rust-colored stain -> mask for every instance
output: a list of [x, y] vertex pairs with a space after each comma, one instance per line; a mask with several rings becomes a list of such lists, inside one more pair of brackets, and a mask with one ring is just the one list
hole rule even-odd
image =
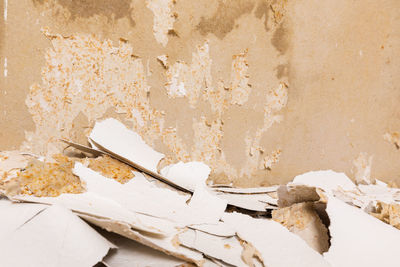
[[247, 13], [251, 12], [254, 6], [254, 2], [245, 0], [225, 1], [220, 0], [218, 6], [217, 10], [211, 18], [206, 18], [202, 17], [200, 23], [196, 26], [202, 35], [207, 35], [208, 33], [212, 33], [216, 35], [219, 39], [223, 39], [233, 29], [235, 24], [235, 20]]
[[[78, 0], [80, 1], [72, 0], [56, 0], [57, 3], [68, 10], [71, 15], [70, 19], [73, 20], [79, 17], [85, 18], [89, 18], [95, 15], [102, 15], [106, 17], [110, 20], [117, 20], [125, 17], [129, 19], [131, 26], [135, 26], [135, 21], [132, 19], [131, 14], [133, 9], [130, 0]], [[42, 4], [50, 0], [32, 0], [35, 5]]]

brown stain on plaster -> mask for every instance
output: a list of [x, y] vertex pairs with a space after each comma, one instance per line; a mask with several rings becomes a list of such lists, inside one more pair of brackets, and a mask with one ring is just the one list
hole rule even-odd
[[[74, 20], [77, 18], [88, 18], [92, 17], [96, 15], [105, 16], [110, 21], [117, 20], [122, 18], [126, 18], [129, 20], [131, 27], [135, 26], [135, 22], [131, 16], [133, 9], [132, 5], [130, 0], [78, 0], [80, 1], [72, 0], [56, 0], [56, 2], [64, 8], [68, 10], [70, 14], [70, 20]], [[35, 6], [42, 5], [50, 0], [32, 0]]]
[[286, 27], [285, 23], [281, 23], [274, 33], [271, 41], [272, 45], [282, 54], [284, 54], [288, 51], [290, 42], [290, 34], [287, 27]]
[[254, 14], [258, 19], [264, 19], [264, 26], [266, 31], [269, 31], [270, 29], [268, 25], [269, 14], [271, 10], [269, 2], [266, 0], [260, 0], [258, 3], [256, 8]]
[[276, 67], [276, 76], [279, 80], [280, 79], [284, 77], [289, 77], [289, 68], [290, 70], [289, 64], [281, 64]]
[[224, 1], [220, 0], [218, 6], [217, 10], [214, 15], [210, 18], [206, 18], [202, 17], [197, 27], [201, 34], [205, 36], [209, 33], [215, 34], [219, 39], [223, 39], [226, 35], [234, 29], [235, 24], [235, 20], [243, 15], [252, 11], [254, 6], [254, 2], [246, 0], [240, 0]]

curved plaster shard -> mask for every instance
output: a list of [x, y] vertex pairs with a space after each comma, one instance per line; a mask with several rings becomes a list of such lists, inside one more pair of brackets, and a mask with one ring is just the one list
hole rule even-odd
[[351, 206], [332, 196], [328, 196], [327, 208], [326, 210], [330, 220], [330, 224], [329, 229], [331, 237], [331, 245], [329, 251], [324, 253], [324, 257], [332, 266], [349, 267], [355, 266], [372, 267], [379, 266], [392, 267], [399, 266], [399, 261], [398, 257], [399, 253], [400, 235], [400, 231], [390, 225], [386, 224], [374, 217], [355, 207]]
[[331, 265], [317, 252], [310, 247], [306, 242], [296, 235], [292, 233], [286, 228], [277, 222], [267, 219], [256, 219], [246, 215], [234, 212], [235, 213], [225, 213], [222, 220], [236, 230], [236, 232], [240, 239], [244, 240], [252, 245], [259, 252], [265, 266], [274, 267], [285, 267], [290, 266], [303, 267], [327, 267]]
[[157, 166], [159, 162], [165, 155], [156, 151], [144, 142], [144, 141], [139, 134], [126, 128], [126, 126], [117, 120], [112, 118], [109, 118], [96, 123], [89, 137], [94, 142], [95, 146], [99, 146], [107, 150], [141, 166], [153, 172], [157, 173]]
[[297, 176], [293, 179], [293, 183], [298, 184], [303, 184], [308, 186], [317, 187], [323, 189], [325, 192], [330, 193], [340, 188], [344, 190], [352, 190], [356, 188], [356, 185], [345, 175], [347, 174], [335, 172], [331, 170], [321, 170], [319, 171], [313, 171], [302, 174]]
[[173, 164], [169, 165], [160, 170], [161, 175], [165, 177], [174, 183], [192, 192], [195, 190], [196, 186], [200, 184], [205, 186], [206, 182], [211, 170], [207, 165], [202, 162], [193, 161], [188, 163], [180, 162]]

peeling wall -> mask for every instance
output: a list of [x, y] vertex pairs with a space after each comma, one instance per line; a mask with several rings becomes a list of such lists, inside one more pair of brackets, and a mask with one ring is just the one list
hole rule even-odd
[[0, 74], [4, 74], [0, 80], [0, 150], [19, 148], [46, 155], [64, 148], [57, 138], [68, 138], [82, 143], [96, 119], [113, 116], [141, 134], [147, 142], [166, 154], [168, 162], [195, 160], [205, 161], [213, 169], [212, 178], [219, 183], [233, 182], [239, 186], [265, 185], [288, 181], [297, 174], [314, 169], [332, 169], [345, 172], [355, 179], [353, 162], [363, 153], [371, 157], [371, 176], [384, 180], [400, 181], [400, 154], [396, 139], [400, 129], [399, 88], [400, 20], [398, 15], [400, 2], [393, 0], [376, 1], [256, 0], [215, 1], [163, 0], [66, 1], [62, 0], [22, 0], [4, 2], [7, 6], [7, 20], [3, 15], [0, 26]]

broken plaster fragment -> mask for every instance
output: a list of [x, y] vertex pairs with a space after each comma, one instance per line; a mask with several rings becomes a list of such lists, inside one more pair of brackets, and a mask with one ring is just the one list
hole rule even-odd
[[176, 231], [166, 236], [157, 236], [151, 235], [136, 231], [126, 226], [124, 227], [116, 227], [115, 224], [110, 224], [110, 222], [101, 218], [88, 216], [83, 216], [86, 220], [102, 228], [113, 232], [130, 239], [134, 240], [152, 248], [186, 261], [192, 262], [199, 266], [201, 266], [204, 261], [204, 258], [201, 253], [198, 252], [179, 245], [176, 241], [177, 234], [179, 234], [181, 230], [176, 230]]
[[256, 219], [246, 215], [234, 212], [235, 213], [225, 213], [222, 219], [225, 222], [235, 229], [239, 238], [251, 244], [260, 254], [261, 259], [265, 266], [274, 267], [285, 267], [290, 266], [303, 267], [321, 267], [325, 266], [328, 267], [329, 265], [320, 254], [308, 246], [306, 242], [296, 235], [292, 233], [279, 223], [269, 219]]
[[185, 262], [175, 258], [143, 245], [133, 240], [115, 234], [111, 234], [105, 231], [101, 232], [106, 238], [114, 243], [118, 248], [115, 252], [108, 255], [106, 257], [103, 261], [110, 267], [122, 267], [145, 266], [151, 267], [164, 266], [179, 266]]
[[165, 48], [168, 42], [168, 33], [173, 29], [173, 25], [175, 21], [175, 16], [172, 11], [173, 6], [175, 2], [174, 0], [146, 0], [146, 6], [152, 11], [154, 15], [153, 26], [153, 30], [154, 36], [158, 43], [162, 44]]
[[389, 204], [387, 204], [383, 202], [378, 202], [376, 205], [375, 211], [374, 212], [370, 212], [370, 214], [382, 221], [393, 226], [398, 229], [400, 229], [400, 204], [395, 203]]
[[331, 245], [328, 252], [324, 253], [324, 258], [333, 266], [350, 267], [354, 266], [373, 267], [378, 266], [393, 267], [398, 266], [398, 245], [400, 242], [400, 231], [391, 226], [384, 223], [358, 208], [351, 206], [327, 194], [328, 199], [326, 211], [329, 217], [330, 223], [329, 229], [331, 237]]
[[[73, 266], [80, 267], [92, 266], [101, 261], [111, 248], [116, 247], [108, 241], [70, 211], [60, 206], [51, 206], [36, 214], [23, 224], [7, 235], [1, 238], [8, 241], [0, 243], [0, 256], [2, 266], [33, 266], [50, 267], [54, 266], [65, 267]], [[27, 205], [25, 204], [12, 204], [15, 205]]]
[[89, 137], [95, 144], [107, 150], [141, 166], [153, 172], [157, 172], [157, 166], [160, 160], [164, 158], [164, 154], [158, 152], [145, 143], [141, 136], [135, 132], [127, 129], [125, 125], [113, 118], [110, 118], [96, 123]]
[[178, 238], [182, 245], [186, 247], [194, 249], [201, 252], [207, 256], [217, 259], [234, 266], [247, 266], [241, 258], [241, 256], [243, 249], [239, 241], [236, 236], [228, 237], [221, 237], [195, 230], [189, 229], [179, 234]]
[[275, 186], [266, 187], [246, 188], [242, 188], [222, 187], [214, 187], [215, 192], [216, 191], [219, 191], [227, 193], [244, 194], [250, 194], [267, 193], [271, 193], [276, 192], [276, 191], [279, 187], [279, 185], [275, 185]]
[[272, 211], [272, 219], [280, 223], [288, 229], [288, 230], [302, 238], [311, 247], [316, 251], [322, 254], [324, 252], [328, 251], [329, 247], [329, 237], [328, 232], [326, 226], [322, 222], [315, 209], [312, 202], [307, 202], [292, 204], [292, 206], [279, 209]]
[[217, 192], [216, 195], [220, 198], [227, 200], [230, 205], [249, 210], [254, 211], [259, 211], [264, 212], [268, 209], [276, 209], [277, 203], [277, 199], [273, 198], [267, 194], [233, 194], [229, 193]]
[[344, 190], [351, 190], [355, 189], [356, 185], [345, 175], [347, 174], [335, 172], [331, 170], [322, 170], [320, 171], [313, 171], [309, 172], [296, 176], [293, 180], [293, 184], [302, 184], [313, 187], [317, 187], [323, 189], [326, 193], [331, 193], [341, 187]]
[[189, 162], [185, 163], [183, 162], [179, 162], [175, 164], [169, 165], [160, 170], [161, 175], [167, 178], [174, 183], [194, 193], [196, 186], [200, 184], [206, 186], [206, 181], [211, 171], [211, 170], [207, 165], [202, 162], [192, 161], [194, 162]]
[[235, 230], [225, 223], [221, 221], [220, 221], [215, 224], [202, 224], [189, 226], [189, 228], [200, 231], [217, 236], [226, 237], [234, 236], [235, 234]]

